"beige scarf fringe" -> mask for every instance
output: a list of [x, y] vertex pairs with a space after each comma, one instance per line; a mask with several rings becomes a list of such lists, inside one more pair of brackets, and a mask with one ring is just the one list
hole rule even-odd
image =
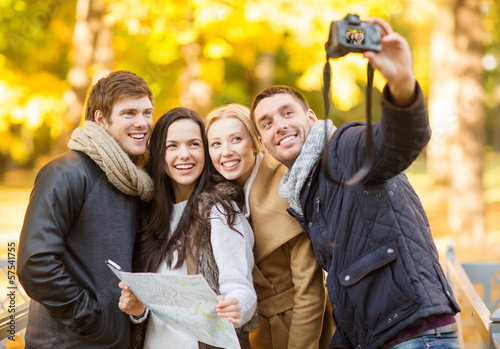
[[94, 122], [90, 121], [86, 121], [81, 128], [75, 129], [68, 144], [70, 149], [82, 152], [89, 156], [105, 173], [108, 179], [118, 190], [127, 195], [138, 196], [143, 200], [147, 202], [153, 198], [153, 191], [154, 185], [152, 179], [143, 169], [136, 166], [117, 142], [101, 127]]

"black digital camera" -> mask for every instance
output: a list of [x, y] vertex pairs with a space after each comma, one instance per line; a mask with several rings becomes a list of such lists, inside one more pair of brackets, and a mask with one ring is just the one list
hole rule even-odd
[[347, 14], [343, 19], [331, 22], [329, 36], [327, 43], [325, 44], [325, 48], [328, 58], [338, 58], [352, 52], [359, 53], [366, 51], [372, 51], [379, 52], [381, 49], [381, 35], [379, 25], [372, 23], [365, 22], [360, 20], [358, 15], [354, 14]]

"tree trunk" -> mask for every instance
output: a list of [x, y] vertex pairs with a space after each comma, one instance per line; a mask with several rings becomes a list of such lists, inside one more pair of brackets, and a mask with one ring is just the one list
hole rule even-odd
[[100, 78], [108, 74], [112, 71], [114, 63], [113, 35], [112, 29], [108, 24], [101, 23], [98, 30], [96, 40], [95, 47], [94, 62], [92, 72], [92, 84], [96, 83]]
[[93, 76], [101, 76], [110, 71], [113, 58], [111, 38], [111, 29], [104, 24], [103, 19], [106, 9], [104, 4], [99, 0], [77, 0], [76, 21], [73, 38], [72, 65], [68, 73], [68, 79], [71, 85], [71, 89], [65, 94], [64, 98], [68, 106], [65, 114], [65, 118], [60, 136], [53, 151], [54, 155], [67, 150], [66, 144], [70, 138], [73, 131], [80, 123], [84, 116], [84, 108], [85, 102], [89, 88], [93, 80]]
[[482, 41], [481, 16], [479, 10], [479, 0], [444, 0], [439, 2], [437, 11], [438, 15], [431, 48], [432, 65], [429, 105], [429, 110], [433, 137], [428, 148], [428, 169], [435, 183], [448, 186], [449, 227], [459, 243], [468, 243], [481, 240], [485, 230], [485, 209], [482, 178], [484, 162], [483, 158], [485, 113], [484, 106], [484, 91], [483, 87], [484, 73], [482, 66], [483, 45]]
[[274, 76], [276, 65], [276, 59], [274, 54], [268, 53], [267, 52], [259, 55], [257, 60], [253, 74], [252, 96], [255, 96], [259, 93], [264, 89], [274, 84]]
[[456, 132], [451, 139], [452, 145], [450, 151], [453, 175], [451, 182], [449, 214], [450, 227], [452, 231], [459, 235], [461, 243], [479, 242], [484, 235], [485, 227], [485, 207], [483, 195], [484, 139], [485, 109], [484, 104], [485, 95], [484, 86], [484, 70], [482, 66], [482, 58], [484, 53], [482, 21], [479, 9], [480, 0], [458, 0], [456, 8], [456, 47], [459, 59], [456, 69], [459, 80], [457, 103], [458, 123]]
[[202, 69], [200, 62], [201, 48], [198, 43], [191, 43], [181, 48], [181, 54], [183, 59], [184, 65], [180, 72], [179, 80], [180, 92], [180, 104], [185, 107], [195, 110], [203, 119], [211, 109], [212, 105], [213, 90], [211, 86], [201, 79]]
[[449, 152], [452, 134], [457, 131], [458, 117], [456, 104], [459, 84], [455, 69], [458, 57], [455, 47], [455, 17], [454, 8], [456, 0], [441, 0], [436, 3], [437, 9], [437, 16], [433, 30], [430, 49], [431, 59], [429, 94], [429, 112], [432, 137], [427, 148], [427, 166], [434, 185], [448, 187], [450, 183], [451, 168]]

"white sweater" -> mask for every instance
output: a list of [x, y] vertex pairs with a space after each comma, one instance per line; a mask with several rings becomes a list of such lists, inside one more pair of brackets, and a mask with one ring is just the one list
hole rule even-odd
[[[242, 235], [230, 229], [224, 214], [219, 211], [216, 204], [211, 210], [211, 240], [214, 257], [219, 269], [219, 286], [221, 294], [226, 298], [238, 298], [241, 308], [241, 320], [243, 324], [250, 320], [255, 311], [257, 299], [255, 291], [253, 287], [252, 272], [254, 261], [253, 252], [254, 238], [252, 230], [246, 218], [240, 213], [236, 219], [235, 227]], [[198, 349], [197, 340], [165, 324], [151, 312], [148, 324], [145, 341], [145, 349], [165, 348], [174, 349]], [[171, 231], [174, 231], [178, 224], [187, 202], [185, 201], [174, 205], [171, 223]], [[187, 266], [185, 261], [180, 269], [169, 269], [164, 261], [156, 272], [166, 274], [187, 275]], [[177, 260], [177, 252], [174, 252], [173, 266]]]

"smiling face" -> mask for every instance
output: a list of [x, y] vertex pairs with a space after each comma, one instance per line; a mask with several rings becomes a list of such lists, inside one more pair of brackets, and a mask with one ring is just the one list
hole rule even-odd
[[255, 160], [256, 150], [253, 145], [252, 139], [248, 131], [241, 121], [235, 118], [224, 118], [213, 122], [207, 132], [210, 156], [214, 166], [220, 174], [229, 180], [233, 180], [240, 185], [244, 185], [250, 176], [254, 166]]
[[173, 187], [176, 203], [183, 201], [188, 199], [193, 191], [196, 183], [203, 170], [205, 157], [200, 126], [192, 120], [188, 119], [181, 119], [172, 123], [168, 129], [166, 139], [165, 166], [165, 172], [172, 180]]
[[289, 168], [291, 168], [299, 154], [306, 139], [310, 129], [317, 120], [317, 117], [311, 109], [305, 110], [301, 104], [290, 94], [280, 93], [263, 99], [259, 101], [254, 110], [254, 117], [256, 126], [260, 134], [259, 140], [263, 148], [279, 161]]
[[129, 97], [121, 97], [113, 106], [108, 120], [106, 120], [100, 110], [95, 111], [95, 122], [108, 132], [128, 155], [132, 158], [143, 155], [146, 151], [147, 143], [151, 134], [153, 126], [153, 107], [150, 100], [147, 96], [141, 97]]

